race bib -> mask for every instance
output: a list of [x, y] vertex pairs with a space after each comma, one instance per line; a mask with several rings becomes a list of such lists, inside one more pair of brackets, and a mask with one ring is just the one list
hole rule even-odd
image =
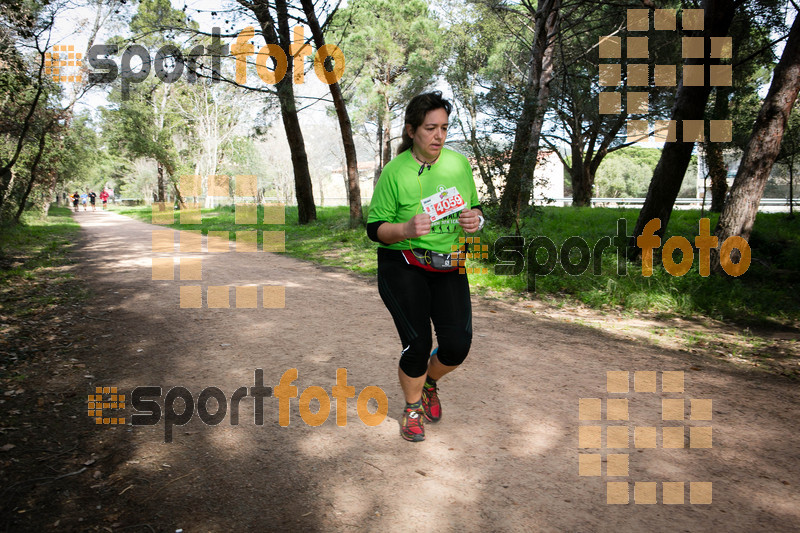
[[462, 197], [455, 186], [450, 188], [440, 191], [422, 200], [421, 203], [424, 210], [430, 217], [432, 222], [443, 218], [447, 216], [465, 209], [466, 206]]

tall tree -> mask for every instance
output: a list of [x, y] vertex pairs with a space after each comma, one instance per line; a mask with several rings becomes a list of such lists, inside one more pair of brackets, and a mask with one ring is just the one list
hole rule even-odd
[[42, 118], [38, 135], [38, 144], [34, 150], [35, 154], [28, 170], [29, 176], [26, 185], [22, 186], [23, 191], [19, 200], [17, 210], [14, 216], [14, 222], [18, 223], [27, 205], [28, 199], [32, 191], [34, 186], [40, 178], [39, 171], [42, 158], [49, 135], [56, 133], [57, 129], [58, 115], [54, 114], [53, 110], [49, 110]]
[[534, 34], [530, 49], [529, 66], [526, 78], [521, 115], [517, 121], [514, 141], [505, 188], [501, 197], [498, 221], [501, 225], [510, 226], [519, 215], [521, 209], [529, 203], [532, 194], [533, 180], [539, 149], [539, 143], [553, 74], [554, 62], [555, 38], [561, 24], [561, 0], [541, 0], [536, 8], [528, 1], [521, 2], [533, 22]]
[[[628, 6], [609, 4], [579, 4], [571, 10], [568, 26], [557, 35], [556, 52], [558, 63], [552, 85], [552, 111], [554, 119], [544, 133], [543, 140], [560, 158], [571, 177], [573, 206], [590, 206], [597, 169], [606, 156], [637, 141], [626, 136], [626, 120], [666, 118], [674, 89], [657, 84], [651, 87], [648, 71], [653, 71], [653, 65], [674, 64], [680, 55], [672, 32], [655, 32], [649, 35], [648, 57], [631, 59], [626, 56], [619, 60], [598, 57], [598, 42], [604, 36], [616, 34], [626, 23]], [[624, 113], [602, 114], [597, 104], [600, 91], [605, 87], [617, 92], [620, 86], [626, 92], [648, 92], [648, 109], [626, 109]], [[561, 148], [565, 143], [569, 148], [569, 154], [562, 154]]]
[[104, 137], [118, 150], [133, 157], [146, 157], [156, 162], [157, 180], [155, 201], [165, 202], [169, 184], [177, 185], [178, 154], [175, 147], [174, 136], [176, 129], [184, 127], [183, 121], [171, 98], [176, 93], [172, 84], [165, 84], [149, 79], [139, 84], [138, 90], [127, 99], [123, 99], [119, 90], [113, 89], [108, 99], [115, 104], [112, 108], [102, 109]]
[[[671, 117], [676, 124], [676, 141], [665, 143], [660, 160], [654, 172], [643, 207], [640, 212], [633, 235], [640, 235], [648, 222], [656, 218], [660, 219], [661, 225], [656, 233], [660, 236], [664, 234], [695, 144], [693, 141], [683, 142], [683, 125], [685, 120], [702, 120], [711, 88], [709, 84], [697, 85], [690, 85], [682, 78], [678, 86]], [[703, 37], [703, 42], [708, 43], [710, 37], [726, 37], [734, 15], [735, 9], [739, 4], [738, 0], [702, 0], [701, 5], [704, 10], [704, 31], [686, 31], [688, 36]], [[704, 52], [703, 58], [690, 58], [685, 60], [686, 65], [703, 65], [704, 80], [709, 80], [710, 65], [720, 63], [719, 59], [708, 58]], [[641, 250], [637, 247], [634, 236], [630, 241], [630, 256], [637, 256]]]
[[392, 157], [392, 127], [396, 116], [400, 114], [408, 100], [431, 84], [440, 66], [441, 42], [442, 36], [438, 25], [424, 0], [397, 2], [389, 0], [356, 0], [349, 3], [347, 8], [339, 10], [333, 22], [334, 35], [339, 39], [348, 59], [348, 68], [344, 75], [344, 85], [354, 85], [354, 93], [349, 96], [350, 102], [356, 104], [358, 115], [364, 120], [373, 120], [377, 125], [376, 137], [378, 160], [375, 177], [376, 181], [381, 169]]
[[[774, 71], [771, 85], [755, 123], [750, 140], [745, 151], [730, 192], [730, 197], [720, 216], [715, 233], [720, 245], [729, 237], [739, 236], [747, 240], [751, 233], [765, 185], [773, 165], [779, 154], [782, 138], [793, 107], [800, 90], [800, 17], [797, 13], [780, 60]], [[716, 272], [721, 270], [721, 259], [717, 248], [711, 255], [712, 267]]]
[[[145, 100], [150, 110], [145, 111], [141, 107], [135, 110], [139, 121], [149, 114], [153, 123], [147, 125], [151, 135], [147, 141], [130, 145], [138, 155], [154, 157], [157, 165], [157, 200], [163, 208], [169, 180], [177, 192], [176, 163], [177, 159], [171, 134], [170, 116], [173, 112], [171, 100], [175, 93], [173, 84], [160, 83], [152, 78], [144, 85], [152, 90], [137, 97]], [[142, 0], [130, 23], [130, 29], [134, 35], [133, 41], [148, 47], [153, 51], [166, 44], [178, 47], [172, 42], [165, 43], [162, 27], [185, 28], [193, 25], [182, 11], [173, 9], [169, 0]], [[123, 81], [122, 96], [122, 107], [125, 107], [126, 101], [129, 97], [128, 90]], [[177, 200], [182, 203], [181, 195], [176, 192]]]
[[495, 143], [491, 138], [494, 122], [490, 116], [487, 121], [489, 107], [483, 94], [488, 87], [502, 86], [506, 88], [505, 81], [490, 64], [508, 43], [511, 38], [498, 17], [492, 15], [489, 7], [482, 3], [468, 3], [452, 0], [442, 6], [448, 25], [447, 30], [448, 38], [446, 43], [451, 60], [446, 62], [445, 78], [453, 93], [457, 124], [474, 157], [474, 164], [483, 183], [490, 203], [496, 203], [498, 199], [495, 183], [495, 173], [491, 163], [494, 158]]
[[[102, 152], [98, 142], [98, 134], [94, 129], [89, 111], [69, 115], [69, 120], [59, 125], [60, 130], [51, 136], [45, 151], [45, 157], [41, 163], [44, 180], [40, 183], [39, 190], [34, 192], [34, 201], [43, 215], [47, 213], [51, 202], [56, 198], [59, 190], [64, 190], [71, 181], [77, 181], [91, 186], [95, 190], [100, 189], [109, 178], [110, 170], [106, 160], [107, 154]], [[74, 190], [67, 190], [71, 194]]]
[[[260, 26], [262, 35], [267, 44], [280, 47], [288, 58], [285, 75], [276, 85], [282, 119], [289, 144], [295, 181], [295, 190], [298, 207], [298, 220], [300, 224], [306, 224], [316, 219], [316, 208], [314, 202], [312, 183], [303, 134], [300, 126], [294, 92], [294, 57], [303, 51], [303, 46], [294, 46], [290, 29], [289, 6], [286, 0], [274, 0], [274, 7], [269, 0], [236, 0], [244, 7], [253, 13]], [[243, 45], [248, 53], [253, 54], [253, 45]]]
[[[3, 24], [0, 34], [0, 59], [5, 67], [0, 74], [3, 90], [4, 114], [18, 117], [18, 122], [15, 126], [11, 120], [4, 132], [4, 137], [9, 140], [12, 147], [8, 154], [4, 153], [0, 157], [0, 213], [2, 213], [7, 194], [12, 183], [12, 170], [18, 162], [34, 120], [34, 115], [42, 101], [47, 99], [47, 94], [54, 91], [44, 76], [45, 55], [54, 21], [56, 10], [43, 10], [42, 6], [26, 2], [13, 1], [0, 7], [0, 14]], [[15, 44], [18, 38], [31, 42], [34, 53], [34, 58], [24, 58]]]
[[[207, 79], [199, 79], [192, 85], [176, 83], [176, 93], [172, 100], [174, 107], [179, 110], [189, 130], [187, 141], [179, 152], [183, 160], [195, 162], [189, 173], [201, 176], [203, 190], [207, 191], [209, 176], [217, 175], [221, 161], [230, 150], [235, 131], [245, 119], [242, 109], [257, 102], [254, 94], [242, 91], [228, 84], [216, 84]], [[213, 196], [206, 194], [205, 208], [213, 207]]]
[[[140, 80], [133, 85], [127, 80], [136, 79], [136, 73], [122, 72], [122, 85], [113, 88], [108, 98], [115, 106], [102, 110], [104, 130], [109, 140], [115, 144], [116, 148], [133, 157], [145, 157], [155, 161], [157, 178], [156, 192], [154, 200], [160, 203], [160, 208], [165, 209], [167, 190], [174, 189], [177, 200], [181, 203], [181, 196], [178, 190], [178, 155], [173, 141], [176, 128], [185, 127], [174, 104], [178, 92], [175, 83], [164, 83], [154, 76], [148, 76], [150, 68], [149, 60], [139, 68]], [[128, 26], [132, 34], [130, 48], [151, 57], [165, 45], [171, 45], [178, 51], [177, 43], [169, 40], [161, 29], [165, 28], [190, 28], [194, 25], [183, 12], [172, 8], [168, 0], [141, 0]], [[109, 40], [123, 50], [128, 43], [122, 37], [116, 36]]]
[[[0, 5], [0, 62], [3, 66], [0, 76], [0, 106], [4, 111], [0, 126], [0, 133], [6, 142], [11, 141], [12, 149], [0, 155], [0, 213], [13, 215], [12, 220], [19, 220], [31, 194], [47, 178], [53, 186], [61, 177], [50, 162], [52, 154], [60, 143], [52, 140], [54, 131], [65, 129], [71, 121], [74, 106], [89, 88], [85, 78], [83, 83], [75, 82], [63, 88], [51, 79], [53, 73], [48, 72], [46, 55], [51, 43], [51, 34], [55, 21], [71, 8], [88, 8], [95, 11], [95, 20], [90, 29], [89, 46], [93, 43], [100, 28], [117, 17], [115, 12], [126, 0], [60, 0], [41, 2], [10, 0]], [[34, 156], [27, 158], [25, 168], [18, 168], [26, 151]], [[22, 181], [13, 185], [15, 169]], [[14, 205], [6, 205], [8, 198], [13, 196]]]
[[733, 126], [732, 142], [712, 142], [706, 137], [702, 146], [711, 186], [711, 212], [722, 212], [728, 188], [728, 168], [723, 154], [732, 150], [744, 150], [751, 132], [751, 128], [760, 107], [759, 88], [766, 85], [777, 60], [773, 52], [772, 33], [784, 29], [783, 16], [783, 0], [752, 0], [744, 3], [735, 15], [729, 31], [732, 38], [731, 60], [732, 66], [732, 85], [714, 87], [705, 113], [709, 120], [732, 120]]
[[[294, 7], [286, 0], [236, 0], [237, 8], [229, 10], [230, 20], [225, 21], [232, 31], [241, 14], [258, 22], [259, 32], [250, 26], [235, 34], [235, 42], [230, 47], [230, 54], [236, 57], [236, 77], [232, 79], [226, 76], [216, 58], [226, 55], [228, 47], [221, 45], [218, 33], [212, 33], [211, 45], [206, 47], [207, 53], [212, 58], [210, 67], [199, 60], [192, 69], [192, 76], [225, 82], [255, 93], [265, 93], [276, 97], [289, 144], [295, 185], [295, 195], [298, 205], [299, 223], [304, 224], [316, 219], [313, 191], [304, 139], [300, 127], [293, 83], [302, 83], [303, 70], [298, 70], [297, 62], [302, 64], [302, 57], [309, 54], [311, 47], [294, 39], [290, 27], [292, 21], [303, 21], [302, 10], [289, 11]], [[257, 52], [251, 40], [258, 34], [262, 35], [267, 44], [282, 49], [278, 56], [289, 58], [281, 79], [267, 88], [248, 85], [246, 71], [248, 65], [253, 65], [252, 56]], [[168, 21], [155, 18], [146, 22], [159, 35], [165, 32], [190, 34], [196, 36], [209, 36], [179, 20]], [[271, 68], [260, 61], [269, 54], [265, 54], [255, 61], [260, 75], [267, 70], [274, 73], [279, 63], [275, 55], [271, 56], [272, 61]], [[147, 0], [158, 3], [164, 0]], [[195, 48], [189, 54], [194, 56]], [[218, 11], [212, 11], [213, 17]]]
[[[351, 122], [338, 80], [328, 84], [339, 124], [344, 150], [346, 166], [346, 176], [351, 227], [355, 227], [363, 223], [361, 204], [361, 198], [356, 151]], [[301, 0], [306, 19], [312, 32], [313, 38], [318, 50], [323, 49], [326, 44], [324, 35], [311, 0]], [[331, 71], [328, 67], [332, 67], [330, 58], [326, 58], [325, 65], [326, 71]]]

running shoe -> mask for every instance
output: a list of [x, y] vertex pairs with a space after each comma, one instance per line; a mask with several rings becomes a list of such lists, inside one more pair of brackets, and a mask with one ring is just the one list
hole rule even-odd
[[418, 407], [412, 406], [407, 406], [404, 412], [401, 424], [401, 436], [406, 440], [414, 442], [423, 441], [425, 438], [424, 432], [423, 411], [422, 407], [417, 404]]
[[[422, 397], [421, 401], [423, 406], [424, 414], [427, 421], [434, 422], [438, 422], [441, 417], [441, 407], [437, 392], [438, 388], [435, 382], [431, 383], [427, 378], [422, 388]], [[431, 353], [430, 358], [438, 352], [438, 347], [435, 347]]]
[[432, 383], [426, 379], [422, 391], [422, 397], [421, 401], [425, 418], [427, 420], [431, 422], [438, 422], [441, 418], [441, 407], [437, 391], [438, 387], [436, 383]]

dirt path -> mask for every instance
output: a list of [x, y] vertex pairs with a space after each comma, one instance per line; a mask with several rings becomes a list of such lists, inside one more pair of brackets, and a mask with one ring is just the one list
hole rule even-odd
[[[395, 370], [400, 348], [391, 319], [380, 300], [374, 281], [270, 253], [152, 253], [152, 231], [162, 229], [107, 212], [77, 213], [83, 230], [78, 272], [93, 293], [80, 328], [88, 337], [78, 357], [84, 386], [70, 404], [83, 437], [75, 444], [86, 458], [85, 471], [51, 482], [30, 496], [39, 518], [15, 517], [20, 530], [39, 522], [55, 530], [163, 531], [412, 531], [790, 531], [800, 523], [798, 383], [699, 356], [624, 339], [601, 330], [527, 314], [497, 301], [473, 297], [475, 339], [466, 365], [441, 382], [444, 417], [438, 425], [428, 425], [425, 443], [407, 443], [398, 436], [398, 419], [403, 405]], [[314, 428], [301, 421], [297, 398], [291, 399], [290, 426], [278, 426], [278, 399], [264, 399], [264, 425], [253, 424], [253, 398], [241, 399], [239, 426], [230, 425], [230, 411], [219, 426], [207, 426], [195, 415], [187, 425], [175, 427], [173, 441], [166, 444], [164, 420], [153, 426], [94, 426], [79, 400], [99, 386], [115, 386], [129, 396], [137, 386], [186, 387], [197, 398], [200, 390], [215, 385], [229, 398], [238, 387], [252, 387], [255, 369], [263, 369], [265, 386], [276, 387], [286, 369], [298, 369], [297, 393], [314, 384], [330, 392], [342, 367], [357, 394], [370, 384], [382, 388], [388, 397], [388, 416], [379, 426], [367, 427], [358, 417], [355, 399], [348, 400], [347, 426], [337, 427], [335, 399], [326, 423]], [[284, 309], [179, 309], [180, 285], [284, 285]], [[631, 449], [579, 449], [579, 427], [629, 426]], [[202, 257], [202, 281], [181, 281], [176, 260], [174, 281], [152, 281], [152, 257]], [[628, 398], [629, 421], [579, 421], [579, 398], [600, 398], [606, 415], [606, 398]], [[664, 371], [683, 371], [685, 392], [634, 392], [635, 371], [655, 371], [660, 391]], [[685, 426], [685, 449], [662, 449], [662, 426]], [[630, 393], [606, 393], [606, 371], [629, 371]], [[661, 422], [662, 399], [685, 399], [685, 420]], [[602, 476], [579, 476], [579, 453], [600, 453]], [[606, 482], [629, 482], [630, 504], [607, 504]], [[712, 420], [690, 420], [691, 398], [713, 399]], [[633, 427], [654, 427], [657, 448], [634, 448]], [[628, 475], [609, 476], [606, 454], [627, 455]], [[707, 484], [690, 486], [690, 482], [711, 482], [713, 503], [690, 505], [690, 497], [701, 501]], [[653, 488], [656, 504], [634, 504], [634, 482], [656, 482], [638, 486], [637, 497], [645, 499]], [[700, 445], [711, 426], [713, 448], [689, 448], [690, 440]], [[684, 504], [664, 504], [664, 496], [684, 496]], [[62, 377], [53, 374], [51, 386], [58, 389]], [[684, 482], [686, 486], [664, 486], [662, 482]], [[625, 459], [613, 457], [612, 469]]]

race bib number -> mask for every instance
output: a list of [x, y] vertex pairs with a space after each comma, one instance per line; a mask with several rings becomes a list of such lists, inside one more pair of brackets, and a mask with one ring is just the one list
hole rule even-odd
[[420, 201], [425, 212], [430, 216], [432, 222], [443, 218], [447, 216], [465, 209], [466, 206], [462, 197], [455, 186], [450, 188], [440, 191]]

